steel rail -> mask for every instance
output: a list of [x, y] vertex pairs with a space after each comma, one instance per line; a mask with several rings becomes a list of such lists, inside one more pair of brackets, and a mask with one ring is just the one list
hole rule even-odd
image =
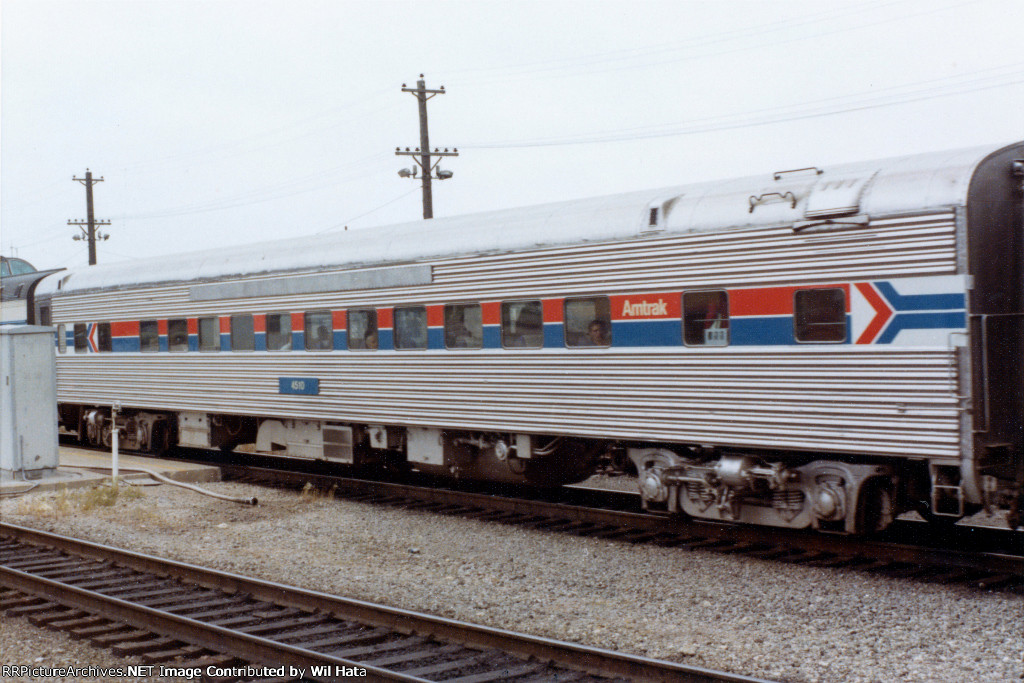
[[[293, 486], [308, 483], [324, 491], [333, 489], [341, 495], [371, 498], [403, 497], [436, 504], [505, 512], [511, 515], [535, 515], [582, 524], [617, 527], [645, 532], [668, 543], [671, 538], [691, 538], [713, 538], [725, 543], [781, 546], [810, 553], [828, 553], [838, 556], [887, 562], [983, 572], [993, 576], [1006, 576], [1024, 580], [1024, 533], [1003, 529], [984, 529], [958, 526], [959, 537], [953, 539], [953, 545], [963, 545], [965, 535], [998, 536], [1011, 551], [988, 552], [977, 548], [969, 549], [936, 545], [942, 538], [933, 538], [928, 523], [901, 523], [906, 539], [866, 538], [809, 531], [712, 522], [639, 512], [639, 496], [632, 493], [590, 490], [592, 494], [618, 501], [608, 508], [529, 498], [517, 498], [484, 493], [336, 476], [255, 468], [248, 466], [220, 465], [226, 477], [262, 477], [268, 480], [291, 481]], [[570, 487], [559, 492], [564, 497], [575, 495]], [[620, 507], [635, 507], [625, 511]]]
[[[414, 612], [214, 570], [1, 522], [0, 535], [28, 544], [57, 549], [68, 554], [110, 562], [142, 572], [170, 577], [196, 585], [249, 596], [253, 599], [409, 633], [432, 636], [442, 641], [499, 650], [524, 658], [532, 658], [600, 676], [614, 676], [636, 681], [696, 683], [720, 682], [739, 683], [769, 683], [761, 679], [631, 655]], [[138, 605], [0, 566], [0, 583], [75, 608], [110, 615], [167, 636], [260, 663], [305, 667], [326, 664], [365, 668], [371, 680], [404, 681], [426, 680], [258, 637]]]
[[415, 677], [255, 636], [142, 605], [0, 565], [0, 584], [60, 604], [116, 619], [158, 634], [174, 638], [246, 660], [268, 665], [289, 665], [308, 670], [310, 666], [335, 665], [366, 669], [368, 680], [414, 683], [429, 683], [429, 679]]

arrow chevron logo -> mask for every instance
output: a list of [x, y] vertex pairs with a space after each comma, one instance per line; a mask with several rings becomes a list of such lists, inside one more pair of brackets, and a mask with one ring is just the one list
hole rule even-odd
[[89, 323], [87, 331], [87, 336], [89, 351], [95, 353], [99, 351], [97, 338], [98, 334], [97, 327], [99, 326], [95, 323]]
[[870, 283], [854, 283], [857, 289], [874, 310], [874, 317], [856, 340], [856, 344], [890, 344], [900, 331], [915, 329], [963, 329], [966, 324], [966, 312], [965, 295], [961, 293], [919, 294], [900, 294], [889, 281]]

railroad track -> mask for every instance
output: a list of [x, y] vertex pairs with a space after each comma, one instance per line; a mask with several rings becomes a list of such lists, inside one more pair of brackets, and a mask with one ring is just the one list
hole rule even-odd
[[585, 536], [690, 549], [701, 549], [819, 567], [847, 568], [936, 583], [953, 583], [985, 589], [1024, 593], [1024, 533], [1007, 529], [956, 525], [942, 529], [925, 523], [899, 520], [884, 535], [870, 539], [821, 533], [704, 522], [641, 512], [638, 494], [568, 487], [557, 489], [557, 501], [527, 490], [516, 490], [513, 496], [500, 495], [492, 489], [463, 490], [438, 487], [433, 481], [422, 485], [340, 477], [334, 475], [254, 467], [250, 465], [221, 465], [224, 478], [261, 484], [301, 488], [308, 485], [338, 497], [373, 504], [394, 506]]
[[0, 611], [9, 616], [26, 616], [35, 624], [64, 631], [123, 656], [136, 656], [157, 675], [166, 670], [199, 669], [207, 678], [225, 681], [272, 677], [296, 680], [340, 680], [364, 670], [367, 680], [420, 682], [553, 681], [654, 681], [755, 683], [762, 680], [489, 628], [244, 577], [7, 524], [0, 524]]

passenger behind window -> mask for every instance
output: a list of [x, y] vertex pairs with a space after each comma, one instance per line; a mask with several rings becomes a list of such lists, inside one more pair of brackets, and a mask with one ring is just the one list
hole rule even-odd
[[612, 341], [612, 334], [609, 298], [601, 296], [566, 300], [564, 306], [564, 325], [565, 343], [567, 347], [591, 347], [610, 346]]
[[378, 344], [377, 312], [373, 310], [350, 310], [348, 317], [348, 349], [363, 350], [377, 350]]
[[482, 348], [483, 336], [481, 308], [479, 304], [454, 304], [445, 306], [444, 310], [445, 322], [445, 348], [474, 349]]
[[587, 335], [580, 339], [579, 346], [606, 346], [610, 345], [610, 340], [609, 329], [607, 321], [596, 319], [588, 323]]

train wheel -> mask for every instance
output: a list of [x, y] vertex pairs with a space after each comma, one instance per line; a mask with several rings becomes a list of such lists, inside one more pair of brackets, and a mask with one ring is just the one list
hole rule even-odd
[[166, 422], [162, 420], [155, 422], [152, 429], [149, 447], [149, 452], [158, 457], [164, 455], [170, 448], [170, 431]]
[[857, 501], [856, 524], [856, 533], [868, 535], [874, 534], [882, 531], [890, 525], [894, 519], [894, 501], [891, 489], [883, 480], [873, 479], [864, 483]]

